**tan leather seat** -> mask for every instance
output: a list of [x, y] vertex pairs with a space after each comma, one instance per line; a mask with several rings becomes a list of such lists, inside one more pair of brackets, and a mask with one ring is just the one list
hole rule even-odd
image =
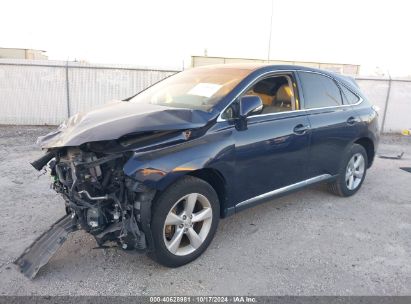
[[257, 93], [252, 90], [251, 90], [245, 95], [252, 95], [259, 96], [261, 99], [264, 106], [270, 106], [272, 105], [273, 97], [262, 93]]
[[290, 111], [292, 110], [293, 92], [291, 88], [286, 84], [281, 86], [280, 87], [277, 91], [273, 99], [272, 104], [271, 106], [265, 108], [263, 111], [264, 114], [269, 113], [275, 113], [279, 112]]
[[293, 92], [289, 85], [288, 84], [284, 84], [278, 89], [276, 93], [275, 98], [274, 106], [278, 107], [291, 108], [292, 106]]

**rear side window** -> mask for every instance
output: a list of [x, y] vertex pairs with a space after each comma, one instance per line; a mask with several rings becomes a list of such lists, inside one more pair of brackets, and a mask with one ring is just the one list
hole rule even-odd
[[306, 109], [318, 108], [336, 106], [342, 105], [342, 100], [341, 93], [339, 88], [334, 81], [330, 78], [319, 74], [313, 73], [303, 72], [299, 72], [299, 77], [301, 81], [305, 105]]
[[341, 84], [341, 89], [345, 105], [346, 104], [355, 104], [359, 101], [359, 97], [353, 93], [348, 89], [342, 85]]

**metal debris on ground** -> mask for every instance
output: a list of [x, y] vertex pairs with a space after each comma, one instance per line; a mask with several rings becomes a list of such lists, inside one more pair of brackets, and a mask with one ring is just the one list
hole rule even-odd
[[396, 156], [381, 155], [380, 153], [379, 157], [385, 159], [401, 159], [403, 157], [404, 153], [405, 152], [400, 152], [402, 153]]

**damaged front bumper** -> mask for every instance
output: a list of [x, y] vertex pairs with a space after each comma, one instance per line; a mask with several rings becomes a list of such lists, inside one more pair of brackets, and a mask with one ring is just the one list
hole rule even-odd
[[31, 279], [35, 277], [40, 268], [45, 265], [56, 252], [63, 244], [67, 240], [68, 234], [78, 229], [76, 219], [70, 215], [66, 215], [60, 219], [50, 227], [50, 229], [45, 232], [32, 243], [14, 263], [25, 276]]
[[98, 245], [102, 246], [107, 242], [115, 242], [121, 249], [142, 252], [153, 251], [153, 245], [150, 226], [151, 216], [151, 203], [157, 191], [148, 188], [124, 174], [123, 169], [124, 164], [130, 155], [122, 153], [114, 154], [108, 154], [97, 153], [74, 147], [70, 147], [50, 152], [31, 164], [39, 171], [47, 164], [51, 175], [53, 179], [52, 188], [64, 198], [67, 215], [59, 220], [29, 246], [19, 258], [14, 262], [22, 273], [30, 279], [34, 278], [40, 268], [46, 264], [66, 240], [69, 233], [81, 229], [93, 235]]

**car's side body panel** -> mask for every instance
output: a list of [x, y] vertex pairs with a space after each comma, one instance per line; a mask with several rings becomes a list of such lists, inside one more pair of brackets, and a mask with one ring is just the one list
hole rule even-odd
[[[264, 198], [283, 195], [314, 183], [335, 178], [344, 151], [354, 142], [361, 138], [368, 138], [376, 145], [378, 141], [378, 127], [376, 114], [359, 90], [349, 82], [332, 74], [324, 72], [338, 83], [343, 83], [362, 98], [361, 104], [326, 108], [295, 111], [249, 117], [247, 123], [247, 127], [243, 130], [237, 126], [235, 121], [227, 121], [220, 118], [210, 123], [211, 127], [200, 137], [176, 145], [142, 153], [137, 153], [124, 165], [124, 172], [149, 187], [162, 191], [183, 175], [207, 168], [217, 171], [224, 178], [225, 196], [222, 206], [224, 216], [253, 205]], [[218, 111], [222, 111], [242, 94], [250, 85], [263, 77], [275, 73], [291, 73], [306, 70], [301, 67], [283, 67], [279, 69], [272, 67], [263, 67], [251, 73], [217, 105]], [[299, 124], [307, 124], [311, 128], [304, 135], [296, 135], [292, 129]], [[297, 78], [301, 106], [304, 107], [304, 98]], [[357, 121], [353, 124], [346, 123], [351, 116]]]
[[344, 154], [346, 148], [355, 136], [357, 132], [355, 126], [351, 126], [347, 124], [347, 120], [352, 114], [352, 110], [350, 106], [348, 107], [344, 107], [325, 109], [308, 110], [307, 112], [311, 127], [310, 158], [308, 171], [310, 177], [316, 176], [322, 174], [329, 174], [334, 175], [338, 173], [340, 162]]
[[244, 201], [264, 193], [298, 182], [307, 178], [307, 174], [306, 170], [309, 153], [309, 144], [310, 138], [308, 133], [298, 134], [293, 133], [294, 128], [299, 125], [306, 125], [309, 123], [306, 115], [304, 111], [294, 111], [289, 113], [285, 112], [274, 115], [260, 116], [255, 116], [248, 119], [246, 130], [235, 130], [233, 134], [235, 145], [235, 167], [236, 171], [235, 182], [235, 200], [238, 202]]
[[234, 153], [234, 142], [232, 136], [232, 128], [216, 130], [212, 127], [207, 133], [200, 137], [180, 144], [152, 151], [137, 153], [127, 161], [124, 167], [125, 174], [136, 179], [149, 187], [159, 190], [163, 190], [176, 178], [187, 173], [204, 168], [210, 168], [218, 170], [225, 176], [229, 175], [233, 166], [232, 162]]

